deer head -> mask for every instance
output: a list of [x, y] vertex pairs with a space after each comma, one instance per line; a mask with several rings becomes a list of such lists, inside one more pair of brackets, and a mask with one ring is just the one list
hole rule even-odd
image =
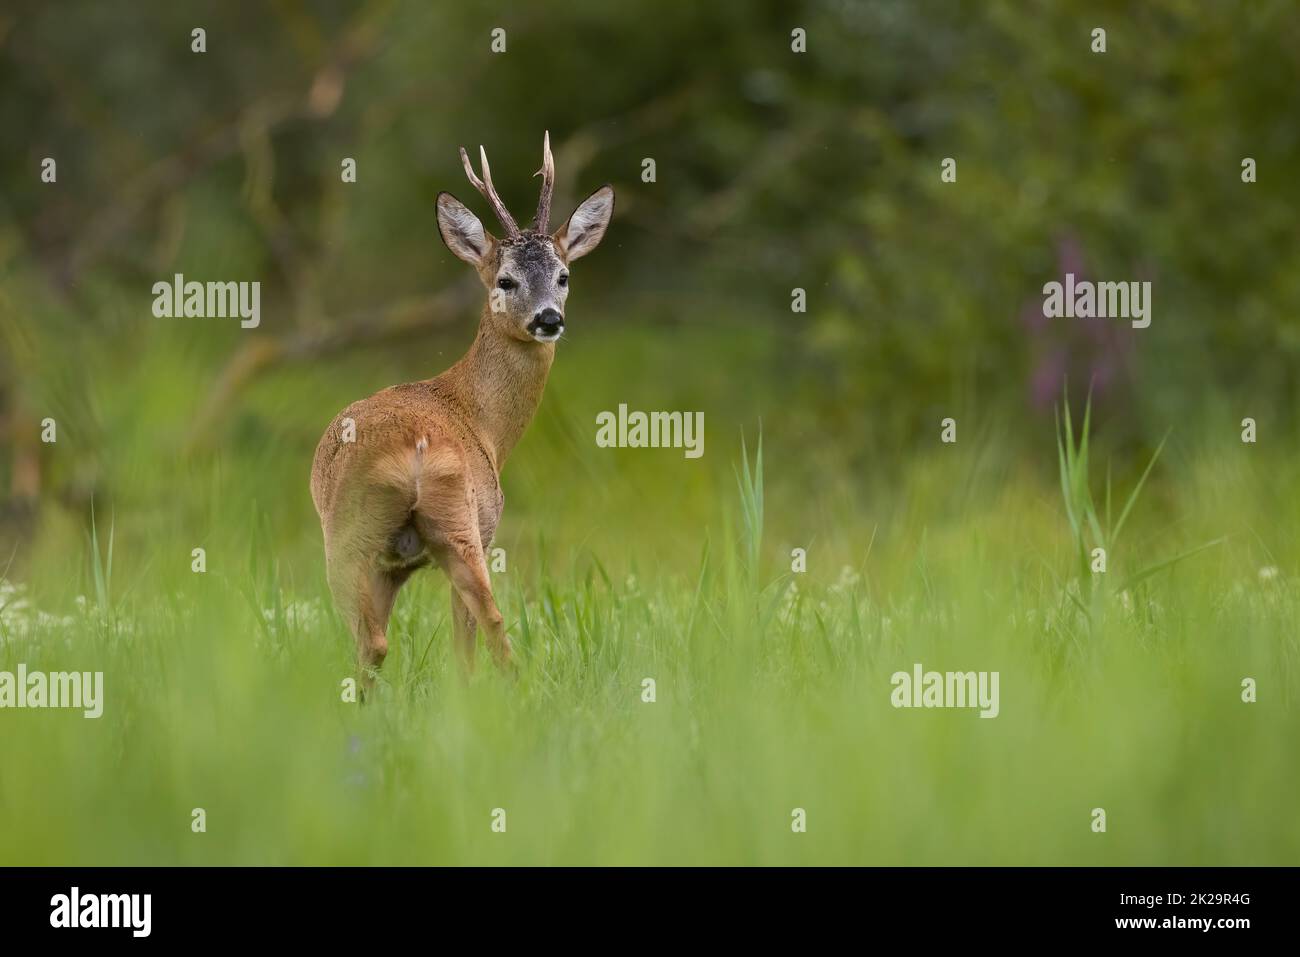
[[484, 319], [498, 332], [513, 339], [528, 342], [553, 343], [563, 334], [570, 263], [592, 251], [601, 242], [615, 207], [612, 186], [601, 186], [578, 206], [565, 224], [553, 233], [547, 232], [554, 181], [554, 165], [547, 131], [541, 170], [542, 184], [535, 220], [531, 226], [521, 231], [494, 188], [485, 151], [480, 147], [481, 180], [475, 173], [463, 146], [460, 153], [467, 177], [492, 208], [505, 234], [499, 239], [486, 231], [479, 219], [448, 191], [437, 197], [437, 217], [442, 240], [457, 257], [475, 267], [489, 295], [489, 309]]

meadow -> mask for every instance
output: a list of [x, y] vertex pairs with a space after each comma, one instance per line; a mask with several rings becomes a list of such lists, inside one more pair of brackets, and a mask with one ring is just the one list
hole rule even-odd
[[[71, 710], [0, 708], [0, 864], [1300, 864], [1300, 658], [1296, 626], [1300, 587], [1300, 260], [1294, 78], [1300, 70], [1295, 4], [1061, 3], [846, 0], [719, 0], [713, 3], [432, 4], [425, 2], [116, 5], [70, 0], [0, 17], [0, 702], [7, 671], [103, 672], [102, 717]], [[440, 240], [436, 200], [445, 189], [488, 217], [457, 151], [485, 146], [503, 202], [520, 218], [536, 209], [543, 137], [554, 145], [556, 223], [603, 182], [618, 194], [608, 237], [574, 268], [564, 336], [539, 413], [505, 467], [493, 584], [517, 652], [518, 675], [457, 674], [442, 574], [422, 571], [399, 594], [380, 686], [365, 707], [345, 699], [355, 652], [326, 590], [321, 534], [307, 486], [313, 450], [331, 417], [356, 398], [444, 371], [470, 344], [483, 290]], [[924, 671], [998, 674], [998, 711], [894, 706], [895, 675]], [[605, 447], [623, 407], [704, 422], [695, 449]], [[1142, 290], [1141, 323], [1044, 308], [1053, 283]], [[256, 326], [224, 304], [206, 319], [165, 300], [177, 278], [257, 294]]]
[[[121, 389], [113, 376], [89, 384], [109, 423], [105, 482], [125, 494], [49, 527], [0, 598], [0, 668], [103, 670], [106, 709], [96, 721], [69, 710], [6, 712], [0, 791], [4, 864], [1295, 864], [1297, 636], [1296, 459], [1271, 443], [1245, 444], [1230, 417], [1174, 430], [1143, 480], [1153, 449], [1134, 457], [1093, 422], [1088, 442], [1053, 422], [987, 409], [987, 420], [957, 412], [957, 443], [941, 444], [939, 424], [896, 461], [863, 466], [851, 437], [809, 434], [792, 391], [738, 396], [728, 388], [770, 351], [697, 331], [594, 327], [562, 345], [542, 412], [505, 471], [504, 570], [493, 576], [521, 666], [513, 679], [486, 664], [465, 684], [451, 655], [445, 579], [426, 570], [402, 590], [390, 630], [391, 652], [375, 699], [363, 706], [342, 700], [353, 649], [330, 605], [305, 477], [316, 432], [347, 396], [381, 384], [367, 362], [342, 362], [253, 393], [240, 441], [163, 464], [142, 451], [159, 435], [183, 431], [197, 401], [164, 341], [136, 356], [136, 375], [152, 377], [152, 390]], [[709, 409], [703, 458], [668, 449], [602, 449], [594, 443], [596, 412], [646, 395], [660, 407]], [[1000, 713], [891, 707], [890, 675], [913, 668], [1000, 672]], [[1107, 572], [1091, 574], [1085, 554], [1097, 540], [1108, 546]], [[709, 357], [728, 347], [738, 366], [710, 379]], [[792, 549], [806, 549], [807, 572], [791, 572]], [[666, 397], [658, 384], [669, 367], [679, 394]], [[1258, 701], [1242, 702], [1244, 677], [1256, 679]], [[192, 572], [192, 548], [205, 548], [206, 572]], [[1093, 808], [1106, 810], [1106, 832], [1093, 832]], [[76, 454], [71, 433], [58, 454]]]

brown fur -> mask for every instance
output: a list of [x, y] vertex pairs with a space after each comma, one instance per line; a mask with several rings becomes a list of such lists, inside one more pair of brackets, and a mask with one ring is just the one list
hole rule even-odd
[[[397, 591], [413, 572], [429, 563], [439, 565], [451, 580], [454, 645], [466, 672], [473, 668], [476, 626], [484, 627], [487, 646], [499, 666], [511, 663], [511, 645], [491, 589], [486, 560], [504, 505], [499, 472], [538, 408], [555, 354], [555, 343], [536, 340], [525, 328], [537, 292], [502, 310], [483, 309], [477, 336], [464, 358], [435, 378], [390, 387], [348, 406], [333, 419], [317, 446], [312, 468], [311, 493], [323, 529], [328, 582], [336, 604], [356, 642], [364, 690], [388, 653], [387, 626]], [[538, 285], [552, 282], [552, 274], [536, 267], [539, 256], [567, 269], [570, 251], [574, 259], [595, 247], [605, 227], [575, 213], [572, 221], [587, 227], [587, 245], [568, 246], [569, 222], [552, 236], [530, 232], [501, 243], [482, 231], [488, 248], [468, 249], [463, 235], [449, 237], [440, 198], [440, 229], [453, 252], [474, 264], [486, 288], [493, 289], [500, 269], [525, 265], [524, 246]], [[344, 419], [355, 422], [355, 441], [344, 441]], [[481, 229], [481, 225], [450, 196], [448, 204]], [[607, 198], [604, 225], [612, 211], [612, 190]], [[451, 224], [458, 229], [466, 223], [462, 217]], [[579, 210], [603, 193], [598, 190]]]
[[[508, 340], [492, 331], [486, 308], [478, 336], [466, 356], [434, 379], [391, 387], [347, 407], [334, 419], [319, 443], [313, 464], [311, 490], [324, 532], [329, 583], [338, 606], [357, 638], [361, 666], [371, 668], [381, 665], [387, 650], [386, 625], [396, 591], [414, 569], [433, 561], [446, 571], [463, 606], [457, 609], [456, 645], [467, 665], [473, 665], [473, 632], [464, 633], [475, 620], [485, 626], [489, 650], [504, 665], [510, 658], [510, 645], [490, 589], [485, 558], [504, 507], [498, 472], [538, 407], [554, 356], [555, 344]], [[425, 548], [416, 562], [400, 558], [394, 546], [395, 538], [410, 522]], [[343, 418], [355, 421], [355, 442], [342, 442]]]

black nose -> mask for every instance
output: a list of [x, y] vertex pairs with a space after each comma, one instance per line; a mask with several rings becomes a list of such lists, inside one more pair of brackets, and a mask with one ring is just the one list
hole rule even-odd
[[535, 334], [539, 332], [544, 335], [551, 336], [557, 335], [563, 328], [564, 322], [563, 317], [558, 310], [549, 307], [536, 313], [528, 326], [528, 331]]

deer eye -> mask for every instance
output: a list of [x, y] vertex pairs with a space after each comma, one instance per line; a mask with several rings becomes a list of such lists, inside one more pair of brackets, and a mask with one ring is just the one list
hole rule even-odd
[[517, 287], [517, 283], [513, 279], [507, 276], [501, 276], [497, 282], [497, 287], [503, 290], [511, 290]]
[[562, 287], [567, 287], [569, 278], [567, 273], [561, 273], [557, 279], [557, 284]]

